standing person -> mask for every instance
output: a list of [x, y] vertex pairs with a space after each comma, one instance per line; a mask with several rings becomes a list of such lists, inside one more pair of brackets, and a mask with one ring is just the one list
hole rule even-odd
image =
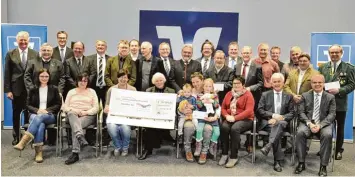
[[271, 59], [278, 64], [280, 71], [283, 67], [284, 63], [280, 61], [281, 49], [281, 48], [277, 46], [273, 46], [270, 50]]
[[214, 60], [212, 56], [214, 55], [215, 49], [213, 43], [208, 40], [207, 40], [202, 44], [201, 49], [202, 57], [197, 59], [201, 64], [202, 68], [202, 73], [205, 74], [208, 69], [214, 67]]
[[142, 56], [140, 53], [140, 45], [138, 40], [134, 39], [132, 39], [129, 43], [129, 52], [131, 57], [133, 61], [135, 61], [139, 60]]
[[58, 31], [57, 34], [57, 38], [58, 46], [57, 46], [53, 48], [53, 58], [56, 59], [60, 60], [63, 64], [66, 62], [64, 61], [74, 56], [73, 50], [67, 46], [67, 43], [68, 35], [66, 31]]
[[239, 56], [239, 46], [237, 41], [233, 41], [229, 43], [228, 50], [228, 56], [226, 60], [226, 64], [229, 68], [234, 69], [236, 64], [242, 62], [242, 58], [243, 57]]
[[335, 96], [336, 104], [336, 115], [335, 119], [337, 120], [337, 132], [336, 155], [335, 160], [342, 160], [342, 152], [344, 151], [343, 147], [344, 137], [344, 128], [346, 116], [346, 111], [348, 111], [348, 106], [347, 95], [352, 92], [355, 88], [355, 71], [354, 66], [341, 60], [343, 53], [343, 49], [340, 45], [334, 44], [328, 50], [331, 61], [328, 62], [319, 67], [319, 71], [325, 78], [325, 83], [334, 82], [339, 82], [341, 88], [331, 88], [326, 91]]
[[[29, 40], [29, 33], [25, 31], [19, 31], [16, 36], [16, 41], [18, 48], [8, 51], [5, 58], [4, 91], [8, 99], [12, 100], [12, 104], [13, 112], [12, 116], [13, 120], [13, 138], [12, 144], [14, 145], [18, 143], [20, 134], [19, 129], [20, 125], [19, 124], [21, 111], [25, 108], [25, 101], [27, 97], [27, 92], [25, 86], [24, 79], [24, 75], [27, 65], [28, 60], [34, 60], [38, 58], [38, 53], [32, 49], [28, 48]], [[25, 117], [29, 117], [26, 114]]]
[[284, 74], [286, 79], [287, 79], [289, 72], [293, 70], [298, 68], [299, 63], [298, 62], [299, 57], [302, 53], [302, 52], [301, 48], [297, 46], [293, 46], [292, 48], [291, 46], [290, 53], [290, 62], [286, 64], [283, 65], [283, 68], [279, 68], [281, 69], [281, 73], [283, 73]]
[[[166, 78], [170, 78], [171, 74], [171, 68], [173, 68], [175, 63], [176, 63], [174, 59], [170, 57], [169, 58], [170, 54], [171, 51], [169, 43], [163, 42], [159, 45], [159, 47], [158, 68], [159, 72], [163, 73]], [[173, 87], [172, 86], [169, 79], [167, 85], [169, 87]]]

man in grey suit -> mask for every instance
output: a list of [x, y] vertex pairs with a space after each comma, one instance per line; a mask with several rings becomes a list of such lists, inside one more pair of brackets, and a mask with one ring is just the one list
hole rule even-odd
[[336, 103], [334, 95], [323, 91], [325, 80], [324, 76], [320, 74], [317, 74], [311, 77], [311, 85], [313, 90], [302, 94], [302, 98], [299, 107], [300, 116], [299, 118], [300, 122], [298, 128], [296, 138], [296, 145], [297, 155], [299, 159], [299, 163], [295, 170], [295, 174], [300, 174], [305, 168], [305, 160], [306, 152], [307, 138], [313, 135], [320, 137], [320, 152], [319, 152], [321, 161], [320, 168], [318, 175], [321, 176], [327, 176], [327, 172], [326, 167], [328, 164], [331, 153], [332, 145], [332, 125], [335, 119], [336, 111]]
[[262, 118], [260, 128], [264, 130], [269, 132], [269, 142], [260, 150], [266, 157], [271, 149], [273, 149], [274, 161], [274, 170], [278, 172], [282, 171], [281, 161], [285, 160], [284, 159], [284, 154], [281, 148], [281, 142], [282, 134], [290, 121], [294, 118], [293, 96], [283, 91], [284, 82], [284, 78], [283, 74], [279, 73], [274, 73], [271, 78], [271, 82], [273, 90], [267, 91], [262, 94], [260, 101], [258, 105], [258, 111], [261, 118]]
[[215, 53], [214, 57], [215, 67], [211, 68], [209, 68], [206, 72], [204, 76], [206, 78], [211, 78], [214, 82], [216, 84], [223, 84], [223, 90], [219, 90], [218, 92], [219, 102], [221, 104], [227, 92], [231, 91], [234, 74], [233, 76], [233, 70], [226, 65], [225, 64], [225, 55], [223, 51], [218, 49]]
[[207, 40], [202, 44], [201, 49], [202, 57], [197, 59], [201, 64], [202, 70], [202, 74], [204, 75], [209, 68], [214, 68], [214, 60], [212, 56], [214, 55], [215, 49], [214, 45], [208, 40]]
[[63, 31], [59, 31], [58, 33], [57, 31], [57, 38], [58, 46], [53, 48], [53, 58], [62, 61], [62, 63], [65, 63], [65, 59], [66, 60], [74, 56], [73, 50], [70, 48], [66, 46], [67, 42], [68, 36], [67, 32]]
[[[171, 51], [169, 43], [163, 42], [159, 45], [159, 56], [160, 54], [158, 61], [158, 72], [162, 73], [167, 79], [170, 78], [171, 72], [171, 68], [174, 67], [175, 61], [175, 60], [170, 57], [169, 56]], [[171, 88], [172, 88], [170, 81], [167, 81], [167, 86]]]
[[258, 102], [259, 102], [261, 95], [261, 90], [263, 87], [263, 79], [261, 67], [262, 66], [258, 65], [251, 60], [252, 54], [252, 50], [250, 46], [244, 46], [241, 51], [242, 55], [243, 61], [235, 65], [233, 72], [235, 76], [240, 75], [244, 77], [245, 79], [245, 85], [246, 89], [252, 92], [255, 102], [254, 112], [257, 113]]
[[229, 68], [234, 69], [235, 65], [239, 63], [243, 62], [243, 58], [242, 57], [238, 55], [239, 51], [239, 46], [237, 41], [233, 41], [229, 43], [228, 50], [228, 57], [226, 59], [226, 64]]
[[21, 111], [25, 108], [25, 102], [27, 94], [25, 87], [24, 78], [24, 73], [27, 66], [27, 62], [34, 59], [38, 59], [38, 53], [32, 49], [28, 48], [29, 38], [29, 33], [25, 31], [20, 31], [16, 36], [16, 40], [18, 47], [14, 49], [7, 52], [5, 59], [5, 68], [4, 87], [4, 91], [8, 99], [12, 100], [13, 112], [13, 135], [14, 139], [12, 143], [15, 146], [19, 141], [19, 123]]

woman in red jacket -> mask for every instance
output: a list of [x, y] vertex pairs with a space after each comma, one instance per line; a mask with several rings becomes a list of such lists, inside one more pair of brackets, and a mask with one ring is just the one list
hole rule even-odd
[[[252, 124], [254, 117], [254, 99], [251, 92], [245, 89], [245, 79], [241, 76], [236, 76], [233, 80], [233, 85], [232, 90], [227, 93], [222, 104], [222, 108], [221, 112], [223, 120], [221, 128], [222, 154], [222, 156], [219, 162], [219, 165], [225, 165], [225, 167], [230, 168], [235, 166], [238, 160], [238, 150], [240, 142], [240, 134], [252, 128]], [[230, 143], [229, 137], [231, 137], [231, 154], [228, 160], [229, 141]]]

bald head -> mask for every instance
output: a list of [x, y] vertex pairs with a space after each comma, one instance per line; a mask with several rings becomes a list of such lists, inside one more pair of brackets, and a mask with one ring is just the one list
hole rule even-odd
[[321, 74], [316, 74], [312, 76], [311, 79], [311, 86], [314, 91], [314, 92], [319, 93], [323, 91], [325, 79], [323, 75]]

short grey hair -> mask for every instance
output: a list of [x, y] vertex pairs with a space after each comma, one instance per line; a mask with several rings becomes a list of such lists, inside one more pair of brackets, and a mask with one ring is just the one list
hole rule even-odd
[[155, 84], [156, 80], [159, 80], [157, 79], [162, 78], [165, 84], [166, 80], [166, 79], [164, 75], [165, 74], [163, 74], [159, 72], [158, 72], [156, 73], [152, 76], [152, 83]]
[[24, 37], [28, 39], [29, 39], [29, 33], [26, 31], [21, 31], [17, 33], [16, 38], [17, 39], [19, 39], [19, 37]]
[[281, 73], [275, 73], [271, 76], [271, 80], [276, 79], [282, 78], [281, 79], [283, 83], [285, 80], [284, 75]]
[[152, 44], [150, 42], [146, 41], [144, 41], [143, 43], [142, 41], [141, 47], [144, 46], [145, 46], [150, 49], [152, 49]]
[[48, 43], [43, 43], [40, 48], [41, 49], [44, 47], [50, 47], [52, 51], [53, 49], [53, 47]]
[[193, 50], [193, 46], [190, 44], [184, 44], [182, 48], [182, 50], [185, 48], [191, 48], [192, 52]]

